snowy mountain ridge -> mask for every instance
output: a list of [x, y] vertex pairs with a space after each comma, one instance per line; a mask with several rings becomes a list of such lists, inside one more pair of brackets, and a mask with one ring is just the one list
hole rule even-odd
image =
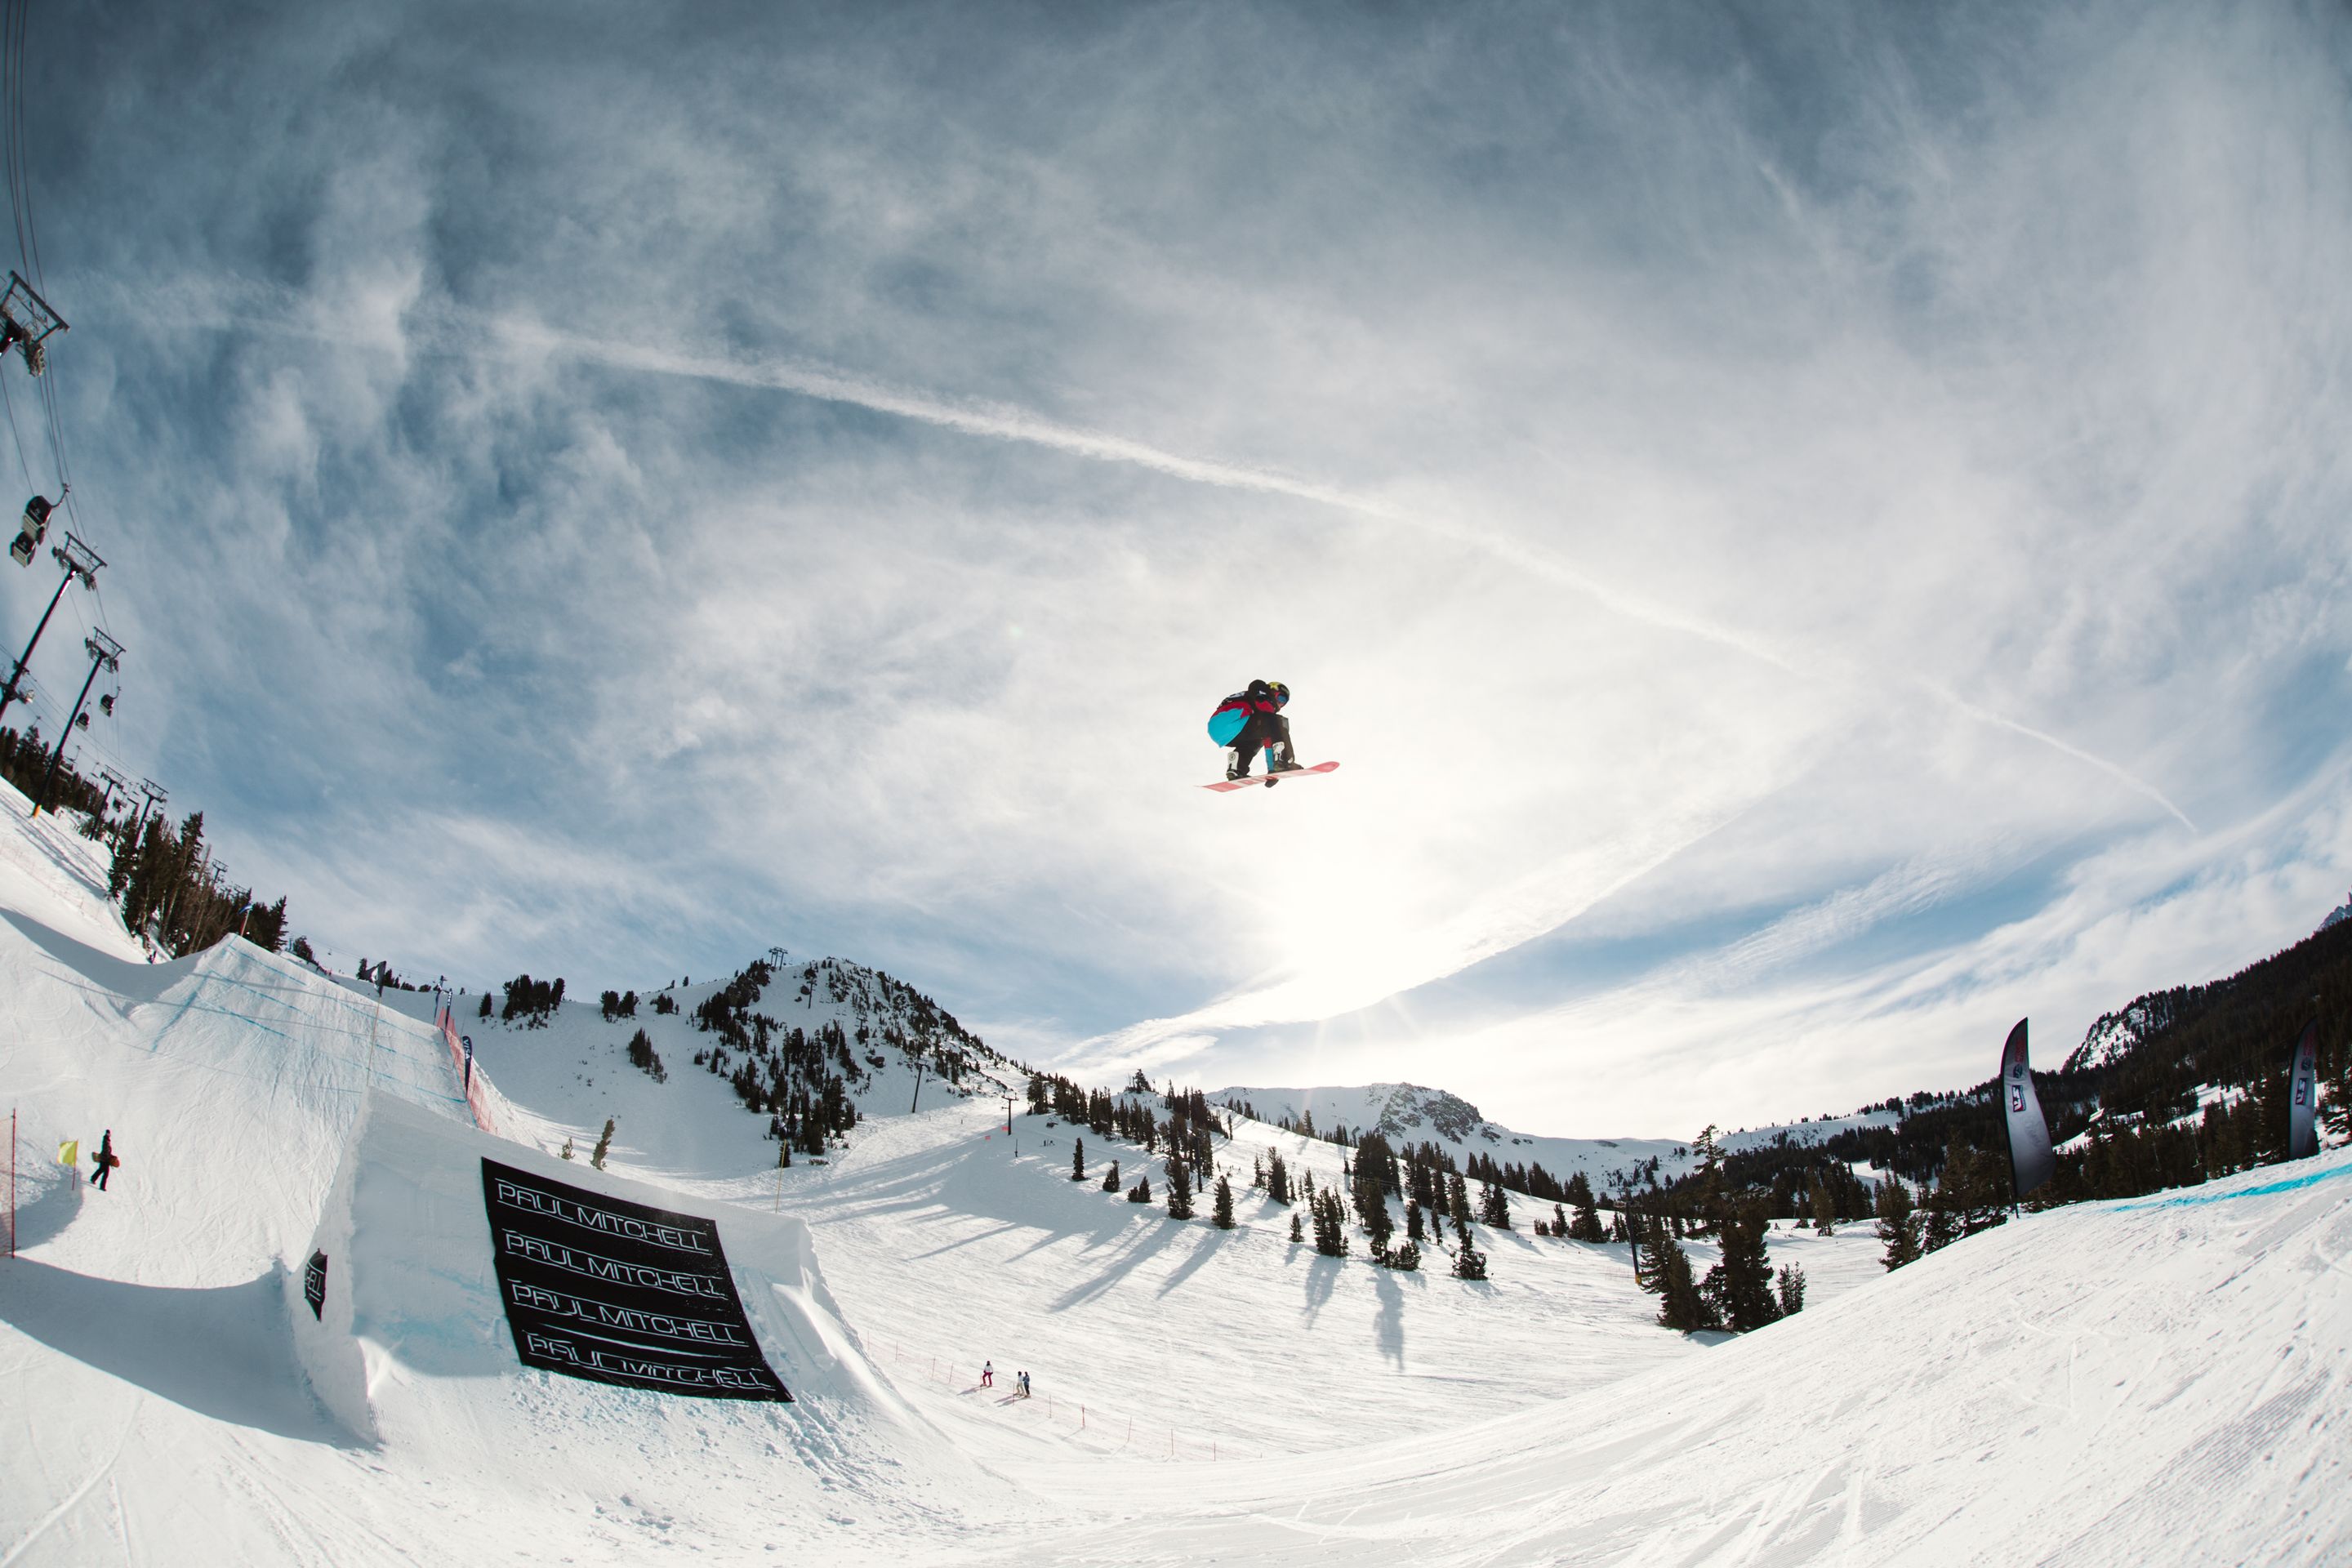
[[[1361, 1086], [1281, 1087], [1231, 1086], [1206, 1094], [1210, 1103], [1241, 1111], [1271, 1126], [1308, 1127], [1319, 1137], [1342, 1129], [1351, 1137], [1376, 1131], [1392, 1144], [1434, 1142], [1460, 1161], [1480, 1153], [1505, 1166], [1540, 1166], [1562, 1183], [1580, 1171], [1599, 1192], [1622, 1191], [1627, 1177], [1638, 1183], [1648, 1173], [1666, 1181], [1697, 1168], [1689, 1138], [1571, 1138], [1521, 1132], [1487, 1120], [1472, 1104], [1450, 1092], [1406, 1083], [1382, 1083]], [[1872, 1111], [1726, 1132], [1717, 1141], [1727, 1151], [1765, 1146], [1784, 1136], [1795, 1143], [1815, 1143], [1848, 1128], [1891, 1125], [1897, 1118], [1891, 1110]]]

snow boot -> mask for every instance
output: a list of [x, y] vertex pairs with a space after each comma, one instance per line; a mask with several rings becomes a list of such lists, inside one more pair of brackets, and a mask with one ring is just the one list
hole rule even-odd
[[1227, 781], [1235, 782], [1247, 778], [1250, 760], [1250, 752], [1235, 749], [1229, 758], [1226, 777]]

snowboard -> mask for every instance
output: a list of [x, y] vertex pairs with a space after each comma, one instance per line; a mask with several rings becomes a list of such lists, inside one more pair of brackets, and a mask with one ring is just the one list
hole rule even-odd
[[1329, 773], [1340, 764], [1335, 761], [1269, 774], [1260, 774], [1238, 780], [1222, 780], [1203, 785], [1206, 789], [1222, 793], [1273, 784], [1285, 780]]

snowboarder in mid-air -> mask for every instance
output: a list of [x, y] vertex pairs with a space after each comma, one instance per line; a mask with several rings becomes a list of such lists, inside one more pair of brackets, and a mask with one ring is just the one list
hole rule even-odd
[[102, 1192], [108, 1190], [108, 1180], [113, 1168], [121, 1163], [111, 1151], [110, 1128], [103, 1131], [100, 1148], [92, 1157], [95, 1168], [89, 1179], [92, 1184], [98, 1185]]
[[1269, 784], [1274, 774], [1297, 770], [1287, 719], [1280, 712], [1289, 700], [1289, 690], [1283, 682], [1255, 679], [1244, 690], [1226, 697], [1213, 714], [1207, 728], [1213, 740], [1233, 751], [1225, 775], [1230, 782], [1247, 778], [1253, 755], [1261, 749], [1266, 750]]

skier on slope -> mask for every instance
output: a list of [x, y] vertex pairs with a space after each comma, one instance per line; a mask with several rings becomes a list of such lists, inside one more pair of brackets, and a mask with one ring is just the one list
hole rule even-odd
[[980, 1378], [980, 1386], [984, 1387], [992, 1387], [992, 1361], [985, 1361]]
[[1209, 734], [1219, 745], [1233, 749], [1225, 777], [1234, 782], [1248, 777], [1252, 757], [1259, 749], [1269, 749], [1268, 775], [1297, 769], [1287, 721], [1281, 711], [1289, 700], [1289, 690], [1283, 682], [1255, 679], [1243, 691], [1226, 697], [1214, 711], [1208, 724]]
[[102, 1191], [108, 1191], [108, 1179], [112, 1169], [121, 1163], [111, 1151], [110, 1128], [103, 1131], [100, 1149], [93, 1154], [94, 1170], [89, 1181]]

